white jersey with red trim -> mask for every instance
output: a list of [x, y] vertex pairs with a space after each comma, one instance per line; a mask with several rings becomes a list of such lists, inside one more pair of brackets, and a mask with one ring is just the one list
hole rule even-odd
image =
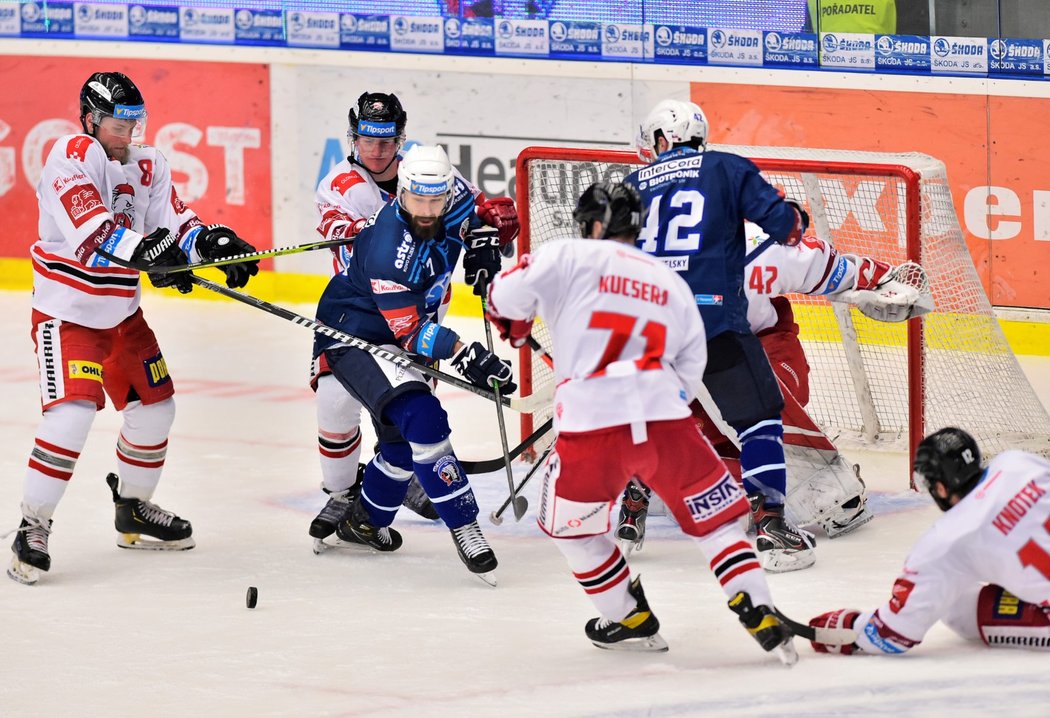
[[[856, 261], [852, 256], [840, 255], [833, 246], [812, 236], [804, 236], [799, 244], [792, 247], [773, 243], [746, 266], [745, 289], [748, 301], [747, 319], [753, 333], [758, 333], [777, 324], [778, 316], [771, 299], [780, 295], [794, 293], [818, 295], [832, 294], [854, 288], [856, 281]], [[745, 223], [749, 253], [759, 246], [768, 237], [756, 225]]]
[[916, 543], [893, 587], [891, 599], [872, 614], [862, 614], [856, 625], [860, 631], [857, 643], [866, 653], [899, 653], [920, 641], [931, 626], [945, 615], [948, 605], [976, 584], [988, 583], [1001, 586], [1025, 602], [1050, 608], [1050, 460], [1024, 451], [1010, 450], [992, 458], [979, 484], [936, 522]]
[[691, 290], [683, 279], [655, 258], [631, 246], [611, 241], [560, 239], [546, 244], [497, 277], [490, 290], [490, 309], [509, 319], [527, 319], [539, 315], [550, 331], [557, 387], [555, 398], [555, 426], [559, 431], [576, 432], [621, 425], [642, 425], [649, 421], [679, 419], [691, 415], [688, 405], [702, 381], [707, 356], [705, 331]]
[[[318, 184], [315, 195], [315, 202], [319, 216], [317, 231], [326, 242], [355, 234], [355, 227], [380, 209], [392, 199], [392, 195], [380, 187], [367, 169], [348, 157], [333, 167]], [[333, 275], [346, 269], [352, 249], [352, 243], [333, 249]], [[481, 192], [473, 184], [464, 180], [476, 199]], [[458, 171], [453, 167], [453, 174], [462, 179]]]
[[[201, 225], [195, 214], [179, 200], [171, 182], [170, 166], [160, 152], [148, 145], [129, 145], [127, 163], [108, 159], [102, 145], [88, 135], [68, 135], [57, 139], [47, 158], [37, 188], [40, 212], [39, 237], [30, 249], [34, 272], [33, 307], [44, 314], [91, 328], [111, 328], [136, 311], [140, 300], [139, 272], [117, 266], [94, 251], [99, 247], [119, 258], [128, 260], [144, 236], [163, 226], [181, 239], [189, 239], [190, 230]], [[183, 246], [190, 251], [192, 261], [198, 259], [191, 240]]]

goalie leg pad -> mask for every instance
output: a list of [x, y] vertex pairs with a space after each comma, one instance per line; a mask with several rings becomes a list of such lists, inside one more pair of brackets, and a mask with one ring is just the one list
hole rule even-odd
[[853, 467], [837, 452], [829, 452], [802, 446], [786, 445], [784, 449], [786, 460], [792, 480], [788, 490], [786, 506], [789, 520], [800, 526], [819, 524], [828, 532], [829, 537], [841, 535], [847, 532], [840, 529], [849, 525], [851, 530], [870, 520], [871, 515], [866, 506], [865, 485]]
[[981, 639], [989, 647], [1018, 648], [1050, 650], [1050, 612], [1039, 606], [1023, 601], [999, 586], [993, 584], [982, 587], [977, 599], [977, 625]]

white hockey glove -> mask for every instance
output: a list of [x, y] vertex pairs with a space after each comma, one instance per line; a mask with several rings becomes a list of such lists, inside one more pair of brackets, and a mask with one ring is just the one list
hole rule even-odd
[[[931, 312], [935, 307], [927, 275], [920, 265], [909, 261], [895, 267], [883, 275], [873, 289], [855, 289], [828, 296], [829, 300], [853, 304], [865, 315], [878, 321], [889, 322], [899, 322]], [[864, 277], [859, 275], [858, 282], [864, 282]], [[863, 266], [858, 267], [858, 271], [862, 270]]]

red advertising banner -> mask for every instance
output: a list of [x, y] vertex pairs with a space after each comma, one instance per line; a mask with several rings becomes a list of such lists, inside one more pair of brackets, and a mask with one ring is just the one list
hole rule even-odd
[[692, 98], [703, 108], [711, 124], [710, 138], [713, 143], [767, 145], [891, 152], [917, 151], [931, 155], [945, 162], [956, 211], [980, 276], [993, 305], [1050, 308], [1050, 284], [1036, 274], [1050, 263], [1050, 146], [1041, 141], [1050, 109], [1049, 99], [873, 90], [732, 85], [716, 83], [692, 83]]
[[0, 257], [27, 258], [29, 246], [36, 240], [38, 215], [35, 187], [48, 152], [56, 137], [82, 131], [78, 118], [80, 88], [93, 71], [121, 71], [133, 79], [145, 98], [148, 115], [145, 142], [158, 147], [170, 162], [178, 194], [207, 223], [225, 223], [260, 249], [272, 247], [270, 115], [269, 71], [266, 65], [257, 64], [113, 59], [0, 56], [0, 76], [14, 80], [12, 91], [0, 94], [0, 214], [3, 230], [0, 234]]

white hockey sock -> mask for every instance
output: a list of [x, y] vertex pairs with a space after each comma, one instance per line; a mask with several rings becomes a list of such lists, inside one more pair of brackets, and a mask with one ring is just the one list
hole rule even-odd
[[176, 412], [174, 400], [170, 398], [155, 404], [145, 405], [138, 401], [129, 403], [122, 413], [124, 421], [116, 448], [118, 471], [121, 480], [120, 493], [121, 497], [148, 500], [152, 497], [160, 478], [166, 455], [169, 432]]
[[578, 538], [554, 539], [554, 542], [564, 555], [575, 578], [595, 606], [602, 617], [609, 620], [620, 621], [630, 614], [636, 607], [635, 599], [627, 592], [630, 579], [628, 566], [619, 548], [608, 536], [602, 535]]
[[24, 479], [22, 509], [24, 515], [41, 519], [50, 519], [63, 495], [86, 440], [96, 413], [96, 406], [90, 401], [71, 401], [56, 405], [44, 412], [36, 437]]
[[360, 415], [362, 406], [330, 373], [318, 378], [316, 394], [316, 412], [318, 428], [318, 445], [323, 487], [332, 492], [344, 491], [354, 484], [361, 455]]
[[762, 567], [758, 560], [755, 550], [738, 521], [734, 520], [723, 525], [711, 533], [704, 536], [695, 538], [727, 596], [731, 598], [742, 591], [750, 595], [754, 605], [773, 606], [771, 594]]

